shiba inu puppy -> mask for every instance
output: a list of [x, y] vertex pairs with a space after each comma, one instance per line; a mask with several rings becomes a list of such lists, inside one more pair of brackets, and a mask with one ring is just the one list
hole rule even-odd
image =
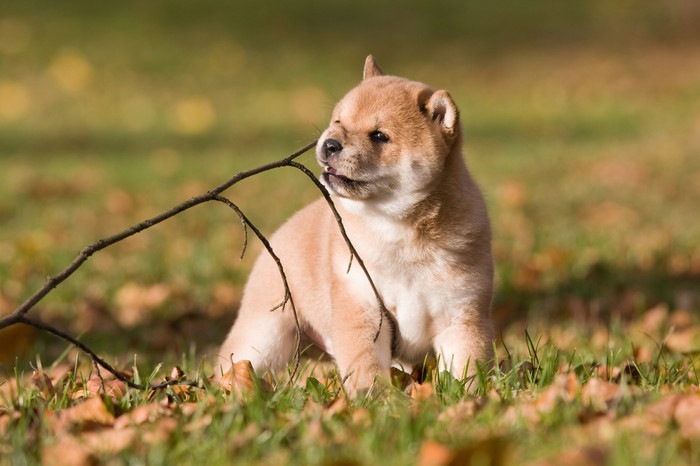
[[[298, 212], [271, 237], [272, 247], [282, 261], [297, 309], [305, 343], [313, 344], [334, 358], [351, 394], [371, 387], [377, 378], [389, 379], [392, 360], [407, 365], [422, 364], [427, 355], [436, 355], [441, 367], [459, 378], [475, 374], [477, 363], [488, 363], [493, 357], [493, 331], [490, 311], [493, 291], [493, 268], [490, 227], [485, 203], [464, 162], [458, 109], [446, 90], [435, 91], [424, 84], [384, 74], [371, 55], [366, 58], [363, 81], [342, 98], [333, 110], [330, 125], [317, 141], [316, 158], [323, 169], [321, 180], [333, 197], [348, 234], [372, 278], [388, 312], [384, 314], [364, 273], [355, 263], [348, 272], [349, 252], [327, 203], [322, 198]], [[258, 375], [283, 370], [294, 357], [296, 326], [290, 309], [270, 311], [284, 299], [283, 283], [273, 260], [264, 251], [256, 261], [245, 289], [239, 314], [219, 353], [221, 368], [225, 371], [233, 361], [250, 360]]]

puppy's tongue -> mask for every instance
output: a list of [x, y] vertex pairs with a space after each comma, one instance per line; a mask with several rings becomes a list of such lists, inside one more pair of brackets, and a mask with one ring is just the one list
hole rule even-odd
[[326, 167], [326, 172], [327, 172], [332, 175], [337, 175], [337, 170], [329, 166]]

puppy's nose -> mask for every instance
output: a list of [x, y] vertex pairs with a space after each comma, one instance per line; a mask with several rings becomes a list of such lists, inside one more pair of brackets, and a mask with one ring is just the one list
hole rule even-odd
[[335, 139], [329, 138], [324, 141], [323, 146], [323, 152], [326, 158], [336, 153], [342, 151], [343, 147], [341, 143]]

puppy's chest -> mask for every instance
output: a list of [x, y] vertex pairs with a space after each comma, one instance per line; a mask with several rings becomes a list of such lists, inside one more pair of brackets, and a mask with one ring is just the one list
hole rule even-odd
[[448, 325], [453, 316], [459, 296], [448, 278], [449, 274], [441, 253], [436, 251], [430, 257], [417, 260], [409, 260], [414, 258], [385, 256], [385, 261], [375, 268], [378, 288], [386, 306], [394, 316], [398, 328], [399, 342], [399, 356], [405, 359], [422, 358], [431, 348], [436, 329], [443, 328]]

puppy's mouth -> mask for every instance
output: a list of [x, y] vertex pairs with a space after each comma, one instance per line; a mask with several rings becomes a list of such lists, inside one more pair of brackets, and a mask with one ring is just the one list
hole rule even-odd
[[365, 183], [359, 180], [352, 179], [340, 174], [336, 169], [329, 165], [324, 165], [324, 170], [322, 175], [323, 180], [328, 183], [340, 183], [344, 185], [354, 186], [359, 185]]

